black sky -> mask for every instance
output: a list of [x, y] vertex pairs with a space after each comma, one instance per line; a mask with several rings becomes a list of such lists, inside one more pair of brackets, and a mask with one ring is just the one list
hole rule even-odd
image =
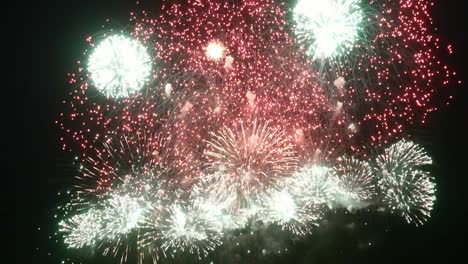
[[[60, 111], [61, 102], [68, 92], [67, 73], [72, 71], [86, 46], [85, 37], [99, 31], [106, 17], [127, 25], [129, 11], [134, 9], [134, 0], [46, 0], [29, 2], [17, 1], [4, 10], [7, 21], [2, 40], [8, 46], [3, 51], [13, 62], [3, 71], [9, 81], [2, 86], [4, 94], [5, 118], [2, 127], [7, 134], [14, 128], [13, 137], [4, 136], [4, 144], [13, 148], [15, 163], [12, 172], [5, 172], [6, 183], [3, 187], [7, 208], [1, 215], [6, 221], [5, 229], [12, 238], [3, 240], [12, 248], [7, 252], [13, 255], [12, 263], [59, 263], [56, 256], [63, 254], [63, 250], [48, 239], [56, 228], [52, 215], [57, 202], [56, 193], [72, 183], [73, 169], [71, 162], [72, 156], [60, 151], [58, 144], [59, 133], [53, 122]], [[466, 260], [467, 221], [468, 171], [468, 129], [468, 93], [464, 84], [453, 93], [456, 98], [451, 106], [433, 115], [421, 138], [435, 161], [433, 172], [437, 179], [438, 188], [437, 199], [433, 216], [425, 226], [417, 228], [403, 223], [399, 218], [370, 215], [343, 217], [342, 221], [348, 222], [358, 217], [369, 225], [352, 232], [339, 228], [325, 228], [310, 239], [297, 243], [289, 253], [262, 258], [243, 257], [243, 263], [405, 263], [411, 260], [415, 263], [431, 263], [440, 258], [446, 263], [459, 257]], [[466, 66], [468, 45], [464, 1], [437, 0], [434, 19], [442, 39], [452, 42], [456, 54], [448, 60], [462, 79], [468, 84]], [[145, 9], [157, 14], [159, 7], [157, 1], [145, 0]], [[16, 101], [10, 100], [10, 94], [14, 92]], [[14, 123], [10, 121], [10, 116], [14, 116]], [[46, 256], [49, 251], [53, 256]]]

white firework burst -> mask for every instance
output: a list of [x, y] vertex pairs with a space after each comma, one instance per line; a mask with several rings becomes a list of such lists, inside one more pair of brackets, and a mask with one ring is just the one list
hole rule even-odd
[[102, 228], [100, 235], [102, 238], [106, 238], [111, 240], [123, 235], [128, 235], [133, 230], [139, 227], [139, 223], [147, 207], [147, 204], [143, 203], [142, 200], [132, 198], [127, 195], [123, 196], [113, 195], [109, 200], [105, 202], [104, 207], [101, 214]]
[[101, 222], [101, 215], [99, 211], [90, 208], [87, 212], [73, 216], [71, 218], [64, 220], [59, 223], [60, 229], [58, 230], [64, 234], [64, 241], [67, 246], [71, 248], [81, 248], [87, 246], [93, 246], [95, 245], [102, 227]]
[[220, 192], [213, 190], [211, 185], [210, 185], [205, 181], [201, 181], [192, 187], [192, 199], [195, 207], [200, 209], [207, 218], [212, 219], [214, 224], [221, 230], [231, 230], [245, 227], [250, 217], [255, 214], [256, 210], [251, 208], [248, 210], [239, 210], [235, 211], [229, 210], [233, 200], [232, 196], [219, 195]]
[[146, 231], [139, 240], [142, 246], [151, 245], [157, 245], [165, 255], [174, 255], [178, 252], [188, 252], [199, 257], [205, 256], [216, 247], [221, 244], [221, 239], [222, 233], [215, 221], [208, 215], [204, 214], [204, 211], [199, 208], [192, 206], [185, 206], [178, 204], [174, 204], [170, 206], [162, 208], [154, 208], [153, 213], [148, 216], [144, 222], [143, 226]]
[[267, 122], [260, 126], [255, 120], [252, 124], [246, 125], [242, 122], [234, 129], [224, 127], [220, 132], [213, 134], [213, 138], [208, 143], [208, 149], [205, 153], [208, 161], [208, 168], [209, 174], [201, 179], [208, 186], [213, 195], [224, 201], [232, 201], [228, 209], [235, 212], [253, 209], [258, 205], [258, 197], [264, 194], [281, 179], [292, 174], [297, 167], [297, 160], [293, 145], [285, 132], [269, 126]]
[[289, 192], [285, 188], [281, 190], [274, 190], [264, 197], [262, 197], [262, 208], [258, 215], [259, 219], [268, 222], [272, 222], [280, 226], [284, 230], [290, 231], [297, 235], [306, 235], [311, 233], [314, 226], [318, 225], [318, 222], [321, 217], [321, 212], [317, 206], [307, 206], [300, 201], [297, 196]]
[[358, 38], [363, 18], [363, 14], [360, 0], [299, 0], [294, 10], [294, 18], [296, 25], [296, 35], [301, 44], [305, 46], [309, 55], [316, 59], [325, 59], [342, 55], [350, 50], [355, 42]]
[[113, 35], [101, 41], [90, 55], [88, 63], [88, 69], [91, 78], [96, 88], [106, 96], [114, 98], [123, 98], [131, 96], [142, 89], [143, 85], [147, 82], [151, 73], [151, 64], [150, 57], [144, 46], [141, 45], [138, 41], [122, 35]]
[[333, 168], [334, 174], [339, 178], [339, 190], [336, 196], [337, 202], [338, 203], [349, 209], [358, 209], [369, 204], [370, 200], [375, 197], [375, 190], [374, 173], [369, 163], [365, 161], [362, 161], [352, 157], [342, 157], [338, 159], [338, 163]]
[[415, 143], [410, 141], [405, 140], [401, 140], [386, 149], [383, 154], [377, 157], [377, 165], [383, 170], [392, 171], [396, 171], [410, 169], [432, 164], [432, 159], [428, 156], [426, 152], [422, 147]]
[[392, 211], [399, 212], [405, 219], [408, 223], [412, 222], [418, 225], [423, 224], [430, 216], [435, 200], [435, 184], [431, 176], [427, 170], [426, 166], [432, 164], [432, 160], [420, 146], [410, 141], [402, 140], [387, 148], [382, 155], [378, 156], [376, 161], [377, 165], [377, 173], [381, 176], [379, 180], [379, 186], [383, 192], [383, 202], [387, 204]]
[[330, 168], [322, 166], [313, 165], [309, 165], [300, 169], [290, 178], [286, 180], [286, 185], [290, 190], [290, 192], [298, 196], [298, 201], [299, 201], [307, 206], [314, 206], [327, 205], [331, 208], [335, 202], [335, 197], [339, 189], [339, 180]]
[[223, 58], [224, 57], [225, 49], [225, 48], [221, 43], [213, 41], [208, 44], [206, 48], [206, 55], [208, 59], [213, 60], [219, 60]]

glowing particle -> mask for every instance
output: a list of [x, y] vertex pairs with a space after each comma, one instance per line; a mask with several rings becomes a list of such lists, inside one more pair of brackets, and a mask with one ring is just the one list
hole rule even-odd
[[231, 56], [226, 56], [225, 63], [224, 67], [227, 69], [231, 68], [234, 61], [234, 58]]
[[172, 92], [172, 84], [169, 83], [165, 85], [165, 89], [164, 92], [165, 90], [165, 95], [168, 97], [170, 97]]
[[246, 93], [246, 97], [248, 101], [249, 106], [252, 108], [256, 107], [255, 106], [255, 102], [256, 96], [253, 92], [249, 91]]
[[344, 88], [344, 86], [346, 83], [345, 79], [342, 77], [338, 77], [334, 82], [334, 86], [338, 89], [340, 90]]

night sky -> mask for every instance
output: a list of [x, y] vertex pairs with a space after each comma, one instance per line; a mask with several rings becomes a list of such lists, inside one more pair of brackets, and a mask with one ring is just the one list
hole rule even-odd
[[[16, 102], [4, 95], [3, 100], [7, 104], [5, 116], [14, 116], [15, 122], [13, 127], [8, 120], [3, 122], [3, 131], [14, 129], [14, 140], [4, 136], [5, 143], [12, 147], [15, 154], [15, 166], [12, 172], [5, 172], [3, 177], [9, 180], [3, 187], [7, 199], [5, 204], [13, 208], [2, 212], [2, 217], [7, 219], [6, 229], [12, 238], [3, 240], [13, 257], [12, 261], [2, 263], [60, 263], [66, 253], [62, 244], [48, 238], [57, 230], [57, 222], [53, 217], [58, 201], [57, 192], [65, 190], [72, 185], [75, 168], [72, 164], [73, 155], [60, 150], [58, 142], [60, 134], [53, 122], [60, 112], [61, 101], [65, 99], [70, 87], [67, 82], [67, 73], [73, 71], [77, 59], [82, 59], [82, 53], [87, 46], [84, 38], [99, 32], [106, 18], [111, 18], [115, 24], [128, 25], [128, 13], [134, 9], [134, 0], [45, 0], [28, 3], [15, 1], [16, 7], [3, 9], [8, 17], [3, 41], [12, 47], [2, 51], [13, 58], [13, 63], [3, 65], [7, 67], [3, 72], [10, 84], [1, 86], [4, 93], [15, 92]], [[467, 261], [466, 252], [468, 213], [467, 207], [468, 197], [467, 147], [468, 94], [463, 84], [459, 89], [452, 91], [456, 101], [450, 106], [431, 116], [429, 124], [416, 131], [416, 138], [429, 152], [435, 163], [432, 170], [437, 182], [437, 199], [433, 215], [425, 225], [420, 227], [405, 223], [402, 218], [385, 214], [363, 212], [351, 215], [338, 214], [308, 239], [292, 242], [287, 253], [263, 256], [259, 253], [239, 256], [239, 252], [224, 247], [216, 256], [218, 263], [408, 263], [431, 263], [440, 258], [445, 264], [460, 258], [460, 263]], [[467, 57], [466, 14], [464, 1], [435, 0], [434, 20], [439, 29], [439, 36], [453, 44], [455, 55], [446, 60], [457, 72], [464, 83], [468, 82], [465, 62]], [[159, 2], [146, 0], [143, 8], [156, 15], [159, 9]], [[97, 257], [88, 259], [88, 263], [112, 263]], [[181, 257], [172, 263], [193, 263]], [[261, 246], [262, 241], [252, 241], [252, 247]], [[13, 71], [7, 68], [13, 65]], [[11, 218], [11, 211], [16, 217]]]

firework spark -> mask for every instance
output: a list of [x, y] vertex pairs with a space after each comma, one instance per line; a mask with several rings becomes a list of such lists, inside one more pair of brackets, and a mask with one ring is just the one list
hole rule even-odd
[[89, 204], [90, 208], [84, 213], [75, 215], [58, 223], [61, 227], [60, 231], [64, 233], [64, 241], [70, 248], [80, 248], [88, 246], [96, 246], [96, 248], [102, 250], [102, 255], [108, 255], [110, 252], [114, 258], [120, 255], [121, 262], [125, 262], [129, 254], [135, 246], [131, 239], [135, 235], [134, 231], [138, 230], [144, 214], [149, 204], [141, 199], [132, 198], [127, 195], [123, 196], [113, 194], [106, 201]]
[[[354, 123], [353, 130], [359, 130], [361, 135], [366, 135], [366, 139], [362, 138], [352, 149], [358, 149], [367, 140], [371, 145], [381, 147], [407, 133], [409, 128], [424, 124], [431, 113], [436, 111], [450, 100], [441, 91], [455, 82], [456, 73], [440, 59], [446, 55], [446, 47], [437, 34], [431, 14], [434, 4], [428, 0], [374, 0], [370, 1], [348, 0], [307, 1], [299, 1], [294, 11], [296, 35], [301, 46], [305, 46], [311, 57], [316, 58], [312, 63], [320, 74], [320, 79], [330, 98], [343, 103], [340, 122], [344, 122], [348, 126]], [[316, 41], [324, 28], [324, 42]], [[324, 52], [317, 48], [318, 43], [324, 43]], [[327, 54], [336, 54], [326, 59], [320, 58]], [[328, 25], [334, 27], [329, 30]], [[342, 32], [337, 35], [333, 32]]]
[[179, 173], [185, 170], [186, 163], [175, 160], [173, 155], [178, 155], [176, 151], [172, 151], [172, 146], [167, 138], [163, 138], [157, 135], [128, 135], [104, 142], [103, 141], [102, 146], [95, 148], [94, 153], [89, 154], [81, 163], [80, 168], [81, 175], [77, 177], [79, 184], [77, 186], [80, 192], [89, 194], [100, 197], [106, 198], [110, 195], [128, 195], [133, 198], [142, 199], [149, 201], [154, 201], [163, 197], [169, 184], [169, 180], [173, 178], [177, 179]]
[[114, 195], [105, 203], [104, 208], [101, 214], [102, 216], [101, 222], [103, 223], [103, 227], [100, 233], [100, 237], [112, 240], [121, 235], [127, 235], [138, 227], [138, 223], [141, 221], [143, 212], [145, 211], [145, 204], [140, 200], [126, 196], [120, 196]]
[[[250, 208], [250, 210], [235, 210], [237, 211], [230, 210], [232, 204], [235, 197], [223, 195], [219, 195], [219, 192], [218, 192], [212, 188], [217, 185], [205, 180], [202, 180], [193, 186], [191, 192], [195, 207], [200, 209], [207, 217], [214, 220], [213, 223], [217, 225], [219, 229], [229, 231], [245, 227], [250, 217], [255, 213], [255, 209]], [[214, 177], [215, 179], [219, 177]]]

